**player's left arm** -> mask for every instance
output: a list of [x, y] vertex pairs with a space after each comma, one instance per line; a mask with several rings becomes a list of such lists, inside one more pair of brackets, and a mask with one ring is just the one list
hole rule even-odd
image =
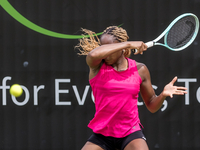
[[163, 102], [167, 96], [173, 97], [173, 95], [183, 95], [187, 93], [186, 90], [188, 90], [184, 87], [174, 86], [175, 81], [176, 83], [177, 77], [174, 78], [170, 83], [165, 86], [162, 92], [158, 96], [156, 95], [154, 90], [152, 87], [151, 79], [149, 71], [147, 67], [143, 64], [141, 65], [140, 63], [140, 68], [139, 66], [138, 71], [142, 79], [142, 82], [140, 88], [140, 92], [144, 102], [148, 110], [153, 113], [159, 110], [161, 107], [163, 103]]

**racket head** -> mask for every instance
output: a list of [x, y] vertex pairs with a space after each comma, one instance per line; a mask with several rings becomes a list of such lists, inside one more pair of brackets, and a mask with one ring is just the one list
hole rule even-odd
[[196, 15], [195, 15], [191, 13], [185, 13], [175, 19], [168, 27], [164, 37], [164, 44], [161, 45], [164, 46], [171, 50], [175, 51], [179, 51], [184, 49], [190, 45], [193, 42], [197, 35], [199, 28], [199, 21]]

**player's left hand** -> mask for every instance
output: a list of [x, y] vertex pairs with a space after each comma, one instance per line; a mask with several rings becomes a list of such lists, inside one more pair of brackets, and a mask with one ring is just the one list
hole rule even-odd
[[186, 87], [174, 86], [175, 81], [176, 83], [177, 77], [174, 77], [172, 81], [164, 87], [163, 94], [163, 96], [167, 96], [165, 97], [170, 96], [172, 99], [173, 97], [173, 95], [182, 95], [187, 94], [187, 88]]

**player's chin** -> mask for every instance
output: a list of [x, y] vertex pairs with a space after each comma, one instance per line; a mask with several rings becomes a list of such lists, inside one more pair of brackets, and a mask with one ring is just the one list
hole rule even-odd
[[112, 65], [114, 63], [110, 62], [106, 62], [106, 61], [104, 62], [108, 65]]
[[109, 59], [110, 60], [105, 59], [105, 63], [108, 65], [113, 65], [116, 61], [117, 60]]

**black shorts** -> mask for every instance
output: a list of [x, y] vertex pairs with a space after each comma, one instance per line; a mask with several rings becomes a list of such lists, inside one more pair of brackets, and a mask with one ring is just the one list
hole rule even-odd
[[146, 139], [142, 131], [140, 130], [138, 131], [137, 131], [125, 137], [121, 138], [107, 137], [103, 135], [99, 134], [93, 133], [88, 140], [88, 141], [93, 143], [99, 146], [105, 150], [117, 150], [115, 149], [123, 150], [126, 146], [128, 144], [133, 140], [136, 139], [141, 138], [145, 140], [146, 140]]

